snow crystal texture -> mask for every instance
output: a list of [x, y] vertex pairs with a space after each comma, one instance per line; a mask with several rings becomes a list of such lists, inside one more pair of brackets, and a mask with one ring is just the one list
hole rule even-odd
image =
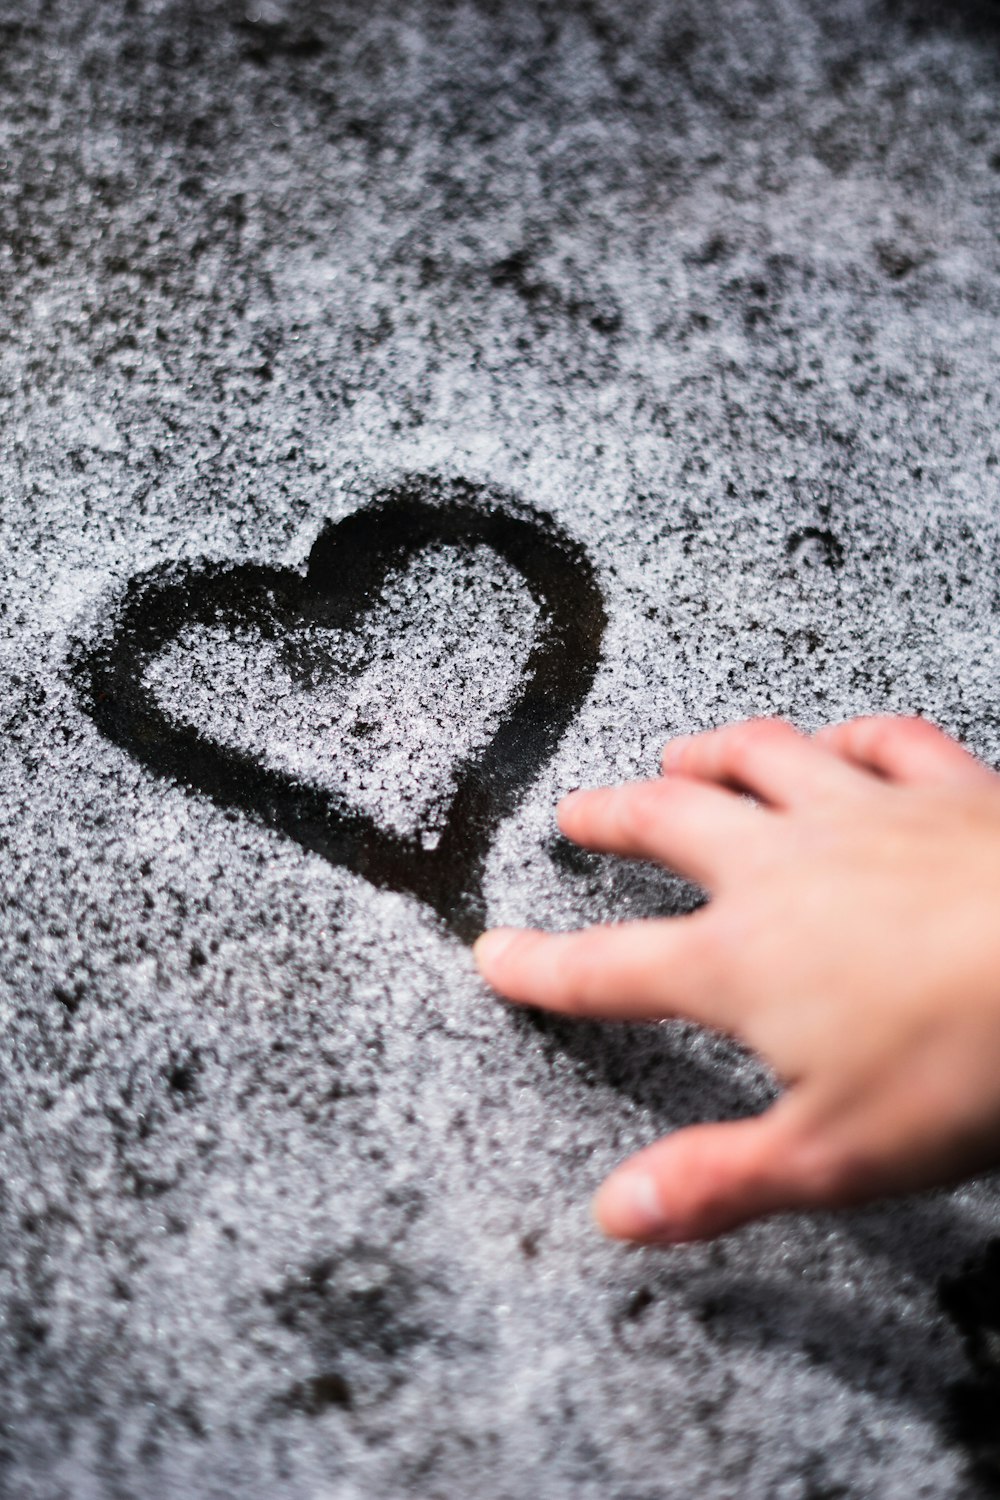
[[[677, 1125], [760, 1109], [774, 1086], [756, 1060], [695, 1029], [582, 1027], [503, 1009], [477, 980], [469, 953], [426, 906], [321, 859], [263, 824], [148, 769], [102, 736], [79, 702], [69, 663], [108, 632], [128, 581], [155, 567], [244, 565], [301, 572], [318, 534], [412, 472], [500, 487], [553, 518], [592, 558], [609, 618], [593, 691], [490, 848], [482, 884], [490, 920], [557, 925], [684, 908], [696, 895], [672, 876], [579, 853], [555, 836], [553, 802], [567, 788], [652, 772], [664, 737], [755, 714], [784, 714], [805, 728], [859, 712], [923, 712], [1000, 761], [996, 371], [1000, 354], [1000, 24], [990, 0], [462, 0], [197, 0], [134, 0], [126, 5], [0, 3], [0, 611], [0, 1148], [0, 1494], [13, 1500], [422, 1500], [959, 1499], [990, 1480], [969, 1424], [955, 1438], [953, 1389], [976, 1372], [936, 1285], [984, 1253], [999, 1210], [994, 1182], [839, 1216], [790, 1216], [666, 1255], [605, 1244], [588, 1222], [588, 1194], [622, 1155]], [[345, 797], [390, 828], [435, 844], [458, 760], [491, 739], [532, 647], [536, 605], [490, 550], [431, 548], [385, 580], [384, 597], [351, 626], [273, 641], [252, 620], [181, 629], [147, 672], [165, 715]]]

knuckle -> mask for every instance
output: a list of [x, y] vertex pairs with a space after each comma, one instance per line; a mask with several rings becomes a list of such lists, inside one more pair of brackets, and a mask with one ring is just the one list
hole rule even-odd
[[747, 959], [749, 943], [754, 936], [754, 926], [739, 909], [720, 901], [701, 911], [683, 919], [688, 966], [701, 975], [705, 984], [714, 991], [727, 993], [734, 988], [734, 979], [741, 977], [745, 980], [751, 969]]
[[639, 804], [640, 798], [635, 793], [623, 793], [616, 798], [614, 812], [616, 831], [624, 842], [633, 843], [643, 830], [645, 823], [645, 816]]
[[876, 765], [882, 760], [892, 755], [899, 745], [900, 737], [898, 721], [880, 718], [862, 721], [856, 728], [852, 737], [854, 752], [862, 758], [870, 758]]
[[743, 768], [755, 760], [759, 751], [773, 745], [776, 741], [786, 739], [792, 727], [782, 721], [770, 719], [753, 719], [732, 727], [726, 737], [725, 749], [729, 764], [738, 770]]
[[870, 746], [876, 750], [892, 748], [904, 740], [920, 732], [916, 727], [920, 721], [910, 718], [881, 717], [869, 721], [867, 733]]
[[[688, 1156], [691, 1172], [676, 1171], [672, 1174], [669, 1185], [676, 1216], [682, 1219], [689, 1234], [696, 1237], [712, 1232], [730, 1213], [733, 1188], [732, 1176], [721, 1159], [714, 1159], [692, 1149]], [[678, 1192], [677, 1183], [686, 1181], [686, 1191]]]
[[614, 818], [616, 832], [623, 842], [632, 846], [643, 846], [648, 844], [650, 833], [662, 814], [664, 806], [676, 797], [677, 789], [673, 783], [663, 782], [652, 788], [642, 785], [625, 788], [616, 796]]
[[895, 722], [903, 731], [925, 737], [944, 738], [943, 732], [933, 723], [919, 715], [899, 716], [895, 721], [890, 720], [889, 722]]
[[659, 826], [690, 798], [691, 782], [679, 779], [667, 779], [646, 786], [639, 791], [634, 799], [632, 811], [636, 826], [647, 836]]
[[801, 1143], [795, 1153], [796, 1177], [803, 1202], [819, 1206], [839, 1207], [860, 1201], [876, 1192], [878, 1184], [878, 1165], [871, 1152], [863, 1147], [833, 1140], [824, 1135], [816, 1135]]
[[843, 1159], [828, 1148], [815, 1148], [806, 1153], [800, 1169], [800, 1182], [807, 1201], [818, 1205], [835, 1206], [843, 1201], [849, 1177]]
[[750, 769], [756, 758], [761, 743], [759, 734], [748, 727], [733, 734], [724, 750], [723, 758], [723, 767], [726, 772], [734, 774], [737, 778]]
[[862, 722], [869, 748], [876, 750], [890, 750], [897, 747], [903, 742], [916, 739], [941, 738], [941, 732], [927, 721], [917, 716], [879, 716]]
[[748, 1161], [743, 1163], [737, 1177], [726, 1160], [704, 1163], [701, 1179], [688, 1204], [688, 1223], [698, 1237], [712, 1236], [772, 1210], [774, 1206], [774, 1191], [773, 1174], [764, 1165]]
[[795, 1185], [795, 1195], [803, 1206], [824, 1206], [836, 1203], [842, 1184], [842, 1171], [840, 1158], [827, 1139], [817, 1134], [812, 1134], [788, 1146], [786, 1157], [790, 1177]]
[[557, 948], [554, 958], [549, 994], [549, 1001], [571, 1015], [587, 1016], [593, 1007], [595, 989], [595, 966], [590, 951], [590, 945], [580, 939], [573, 939]]
[[779, 737], [784, 738], [796, 732], [787, 721], [775, 718], [759, 717], [745, 721], [742, 725], [737, 726], [737, 732], [741, 731], [752, 743], [770, 742]]

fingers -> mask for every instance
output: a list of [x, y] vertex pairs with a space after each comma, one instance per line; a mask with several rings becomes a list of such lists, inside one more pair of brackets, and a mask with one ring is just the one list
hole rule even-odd
[[663, 769], [666, 774], [677, 774], [746, 791], [781, 809], [823, 798], [849, 795], [859, 789], [858, 773], [839, 757], [783, 721], [759, 719], [733, 725], [702, 734], [670, 741], [663, 752]]
[[655, 859], [708, 888], [716, 888], [741, 855], [755, 856], [766, 847], [769, 831], [760, 811], [728, 792], [685, 779], [660, 780], [630, 783], [621, 786], [573, 793], [560, 803], [558, 821], [563, 834], [586, 847], [629, 857]]
[[681, 1016], [724, 1030], [732, 1020], [715, 981], [715, 959], [707, 910], [685, 917], [619, 923], [563, 934], [497, 929], [482, 936], [474, 946], [474, 956], [486, 981], [509, 1000], [579, 1017], [647, 1020]]
[[928, 721], [918, 718], [876, 716], [860, 718], [820, 730], [814, 738], [823, 748], [847, 761], [900, 783], [915, 784], [951, 784], [984, 780], [994, 774], [955, 741]]
[[708, 1239], [768, 1214], [806, 1206], [820, 1207], [834, 1196], [807, 1153], [799, 1148], [798, 1106], [794, 1095], [787, 1095], [765, 1113], [752, 1119], [720, 1124], [705, 1124], [685, 1128], [645, 1149], [618, 1168], [604, 1183], [594, 1198], [593, 1211], [600, 1227], [610, 1236], [647, 1243], [672, 1243]]
[[867, 770], [904, 784], [952, 784], [984, 781], [995, 774], [934, 725], [923, 719], [876, 716], [822, 729], [810, 739], [780, 720], [752, 720], [669, 742], [663, 753], [663, 772], [746, 790], [776, 807], [792, 807], [824, 797], [847, 795], [858, 788], [857, 771]]

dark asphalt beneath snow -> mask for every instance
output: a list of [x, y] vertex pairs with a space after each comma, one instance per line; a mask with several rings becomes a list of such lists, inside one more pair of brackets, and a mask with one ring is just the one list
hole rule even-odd
[[773, 1084], [750, 1057], [691, 1029], [576, 1026], [503, 1011], [483, 990], [463, 941], [483, 918], [570, 924], [690, 905], [696, 894], [672, 877], [583, 855], [555, 837], [551, 805], [567, 787], [653, 771], [665, 735], [763, 712], [808, 726], [861, 711], [924, 711], [1000, 762], [996, 385], [1000, 318], [1000, 9], [909, 0], [567, 0], [563, 3], [24, 3], [0, 5], [0, 708], [0, 1227], [0, 1494], [13, 1500], [403, 1500], [833, 1500], [956, 1500], [997, 1482], [995, 1324], [999, 1326], [995, 1183], [838, 1217], [784, 1218], [710, 1246], [657, 1255], [604, 1244], [588, 1224], [588, 1193], [621, 1155], [676, 1124], [759, 1109]]

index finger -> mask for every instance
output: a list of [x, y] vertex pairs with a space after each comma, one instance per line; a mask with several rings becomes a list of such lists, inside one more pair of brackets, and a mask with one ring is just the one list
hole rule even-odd
[[717, 976], [710, 910], [703, 909], [686, 916], [600, 925], [572, 933], [551, 934], [532, 930], [496, 929], [483, 935], [474, 946], [474, 955], [485, 979], [509, 1000], [579, 1017], [630, 1020], [688, 1019], [716, 1029], [733, 1031], [730, 1009], [724, 1002]]

